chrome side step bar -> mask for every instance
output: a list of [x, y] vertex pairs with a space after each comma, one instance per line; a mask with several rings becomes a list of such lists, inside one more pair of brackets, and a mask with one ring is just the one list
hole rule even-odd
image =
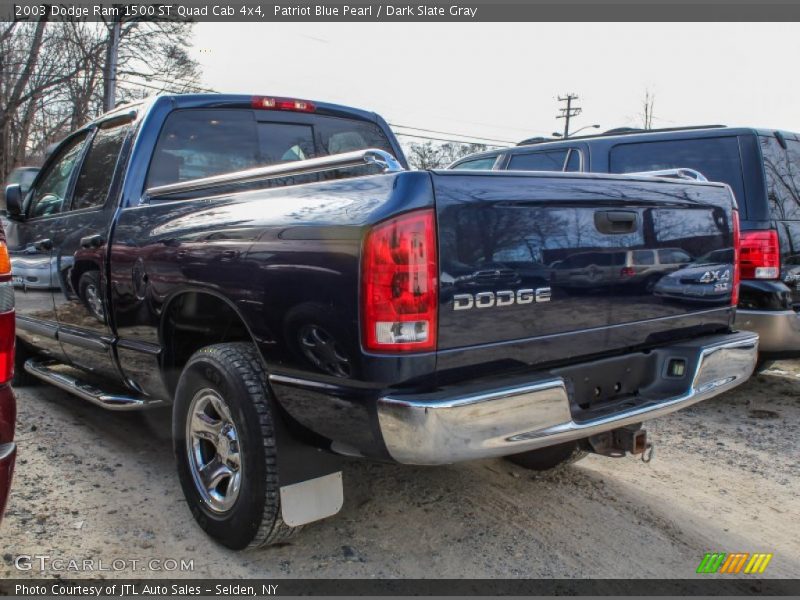
[[103, 408], [118, 411], [138, 410], [163, 405], [163, 401], [140, 396], [111, 393], [107, 393], [93, 385], [82, 381], [68, 374], [57, 371], [53, 367], [62, 366], [68, 366], [54, 361], [30, 359], [25, 362], [24, 368], [30, 374], [46, 382]]

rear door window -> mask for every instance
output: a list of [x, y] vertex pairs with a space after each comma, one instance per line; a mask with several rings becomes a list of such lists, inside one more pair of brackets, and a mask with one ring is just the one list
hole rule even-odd
[[131, 126], [127, 124], [120, 126], [98, 130], [92, 142], [79, 174], [72, 200], [71, 210], [77, 210], [86, 208], [103, 206], [108, 196], [116, 166], [124, 141]]
[[773, 136], [762, 136], [760, 139], [765, 171], [770, 214], [771, 218], [777, 220], [800, 220], [800, 142], [793, 140], [787, 140], [787, 150], [784, 150]]
[[546, 151], [522, 154], [513, 154], [506, 169], [510, 170], [539, 171], [563, 171], [569, 151], [568, 149], [560, 150]]
[[609, 169], [611, 173], [629, 173], [677, 168], [690, 168], [699, 171], [710, 181], [724, 182], [730, 186], [739, 202], [744, 202], [744, 191], [741, 161], [737, 137], [729, 136], [714, 138], [702, 138], [618, 144], [611, 149]]

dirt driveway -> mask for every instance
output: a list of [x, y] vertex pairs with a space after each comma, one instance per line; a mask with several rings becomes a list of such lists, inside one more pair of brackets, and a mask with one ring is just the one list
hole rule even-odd
[[[45, 555], [76, 560], [193, 559], [193, 572], [104, 572], [101, 577], [193, 576], [198, 577], [526, 577], [691, 577], [705, 551], [773, 552], [766, 577], [797, 577], [800, 565], [800, 363], [784, 362], [737, 390], [647, 426], [657, 449], [650, 465], [633, 458], [611, 459], [591, 456], [557, 476], [540, 478], [498, 459], [438, 468], [419, 468], [351, 462], [345, 466], [345, 507], [337, 517], [307, 528], [286, 545], [245, 553], [231, 552], [210, 542], [194, 523], [180, 492], [168, 437], [168, 413], [124, 414], [107, 412], [46, 386], [19, 390], [18, 468], [7, 516], [0, 529], [0, 577], [41, 576], [37, 571], [18, 572], [13, 563], [18, 555]], [[63, 577], [99, 575], [67, 573]]]

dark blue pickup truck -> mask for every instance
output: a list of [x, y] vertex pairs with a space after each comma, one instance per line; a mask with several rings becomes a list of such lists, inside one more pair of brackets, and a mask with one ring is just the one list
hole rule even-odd
[[[17, 291], [17, 386], [41, 379], [108, 409], [125, 410], [172, 404], [175, 455], [186, 499], [200, 526], [222, 543], [236, 549], [278, 541], [303, 524], [335, 514], [342, 505], [341, 456], [424, 465], [505, 456], [526, 467], [545, 470], [592, 452], [613, 456], [644, 452], [649, 445], [641, 423], [728, 390], [749, 378], [757, 356], [758, 336], [731, 330], [738, 291], [738, 213], [728, 186], [652, 176], [407, 170], [402, 151], [385, 122], [375, 114], [340, 106], [287, 98], [199, 95], [165, 96], [115, 110], [68, 137], [54, 150], [25, 197], [14, 185], [6, 189], [9, 217], [7, 236]], [[674, 256], [647, 273], [631, 267], [632, 254], [666, 249]], [[651, 282], [656, 271], [686, 281], [667, 297], [656, 295]]]

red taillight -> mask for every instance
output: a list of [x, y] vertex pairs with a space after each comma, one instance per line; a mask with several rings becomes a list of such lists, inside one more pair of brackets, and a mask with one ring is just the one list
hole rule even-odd
[[631, 277], [635, 276], [636, 274], [635, 269], [632, 267], [623, 267], [620, 272], [620, 276], [624, 278]]
[[278, 110], [302, 112], [315, 112], [316, 108], [312, 102], [298, 99], [258, 96], [254, 96], [251, 101], [251, 106], [255, 109]]
[[739, 261], [742, 279], [777, 279], [780, 274], [780, 254], [778, 234], [776, 230], [752, 230], [741, 232]]
[[740, 224], [738, 211], [734, 210], [732, 214], [733, 230], [733, 246], [734, 250], [733, 267], [733, 288], [731, 296], [731, 303], [734, 307], [738, 305], [740, 292], [741, 272], [740, 260], [741, 240]]
[[[13, 310], [9, 312], [0, 313], [0, 385], [8, 382], [13, 378], [14, 360], [15, 334], [15, 319]], [[0, 302], [2, 302], [2, 297], [8, 293], [6, 289], [11, 289], [11, 293], [13, 297], [13, 290], [8, 282], [0, 285]]]
[[376, 225], [365, 237], [362, 260], [362, 336], [364, 347], [371, 351], [423, 351], [436, 349], [438, 298], [438, 269], [436, 245], [435, 218], [433, 208], [408, 213]]
[[0, 241], [0, 384], [6, 383], [12, 379], [14, 363], [15, 329], [14, 302], [14, 290], [11, 281], [11, 269], [9, 257], [5, 244]]

